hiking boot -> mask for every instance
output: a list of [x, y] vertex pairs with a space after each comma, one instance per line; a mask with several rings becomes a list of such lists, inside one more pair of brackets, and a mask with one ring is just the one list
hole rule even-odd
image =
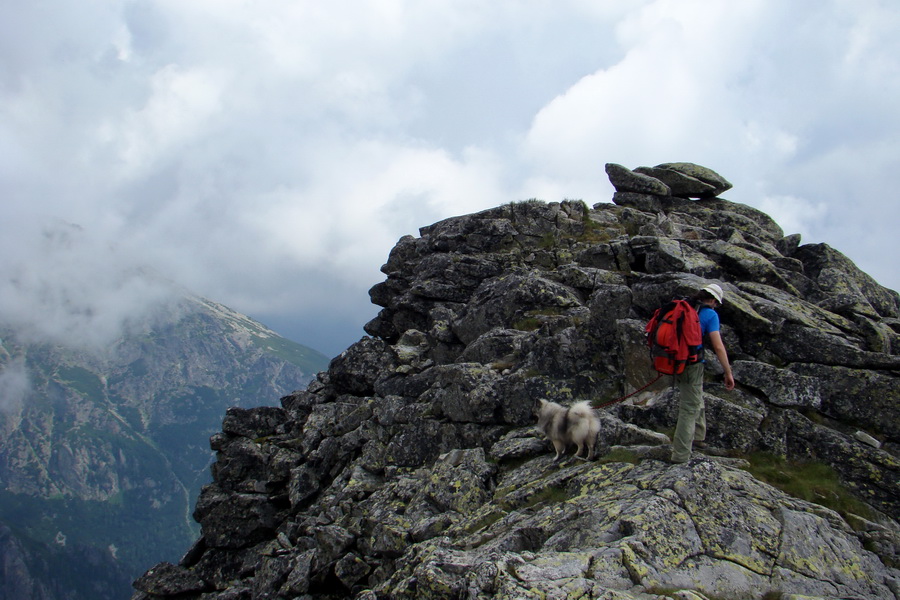
[[692, 443], [692, 447], [696, 449], [704, 449], [708, 447], [708, 445], [705, 441], [699, 440], [694, 440]]

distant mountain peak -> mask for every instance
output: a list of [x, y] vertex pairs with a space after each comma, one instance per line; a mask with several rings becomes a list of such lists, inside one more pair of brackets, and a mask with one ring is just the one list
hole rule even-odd
[[[175, 558], [195, 539], [196, 527], [188, 518], [194, 496], [210, 478], [208, 439], [219, 428], [228, 408], [260, 406], [306, 386], [329, 362], [321, 353], [283, 338], [264, 325], [220, 303], [187, 294], [180, 301], [161, 304], [151, 314], [139, 316], [110, 346], [39, 341], [30, 332], [22, 337], [14, 324], [0, 326], [0, 482], [0, 551], [22, 565], [15, 578], [0, 583], [0, 597], [17, 597], [10, 590], [33, 589], [33, 597], [60, 598], [55, 590], [66, 588], [66, 597], [73, 600], [126, 597], [129, 582], [163, 552]], [[86, 552], [99, 567], [82, 573], [80, 566]]]

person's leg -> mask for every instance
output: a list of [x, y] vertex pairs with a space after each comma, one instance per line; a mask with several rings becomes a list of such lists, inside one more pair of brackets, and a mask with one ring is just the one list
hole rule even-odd
[[700, 406], [695, 425], [693, 440], [696, 441], [701, 442], [705, 441], [707, 432], [706, 428], [705, 407], [705, 403], [702, 396], [702, 369], [701, 372], [701, 377], [700, 388], [701, 392], [700, 397]]
[[[703, 408], [702, 391], [703, 363], [696, 363], [687, 367], [683, 373], [675, 379], [679, 390], [679, 409], [676, 427], [673, 438], [673, 445], [671, 458], [673, 462], [686, 462], [691, 456], [692, 441], [694, 440], [698, 422]], [[705, 419], [702, 426], [702, 432], [705, 437]]]

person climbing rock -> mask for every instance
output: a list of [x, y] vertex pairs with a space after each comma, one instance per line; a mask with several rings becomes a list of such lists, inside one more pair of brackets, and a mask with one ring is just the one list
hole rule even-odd
[[722, 304], [724, 297], [723, 289], [718, 284], [709, 284], [700, 290], [691, 303], [697, 307], [704, 346], [699, 353], [697, 361], [687, 365], [682, 373], [675, 376], [675, 382], [679, 392], [679, 411], [673, 441], [671, 459], [672, 463], [685, 463], [691, 458], [692, 447], [705, 448], [706, 428], [705, 408], [703, 398], [704, 352], [707, 341], [724, 369], [724, 385], [727, 390], [732, 390], [735, 384], [726, 349], [721, 337], [719, 316], [714, 308]]

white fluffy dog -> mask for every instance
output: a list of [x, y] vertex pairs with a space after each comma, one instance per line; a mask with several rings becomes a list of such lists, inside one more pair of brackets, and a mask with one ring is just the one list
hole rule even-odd
[[[600, 420], [588, 401], [579, 401], [568, 408], [554, 402], [541, 399], [538, 409], [538, 428], [553, 444], [556, 454], [555, 461], [559, 460], [565, 452], [567, 446], [573, 444], [577, 446], [575, 457], [584, 460], [592, 460], [596, 441], [600, 428]], [[587, 446], [587, 457], [582, 457], [581, 452]]]

